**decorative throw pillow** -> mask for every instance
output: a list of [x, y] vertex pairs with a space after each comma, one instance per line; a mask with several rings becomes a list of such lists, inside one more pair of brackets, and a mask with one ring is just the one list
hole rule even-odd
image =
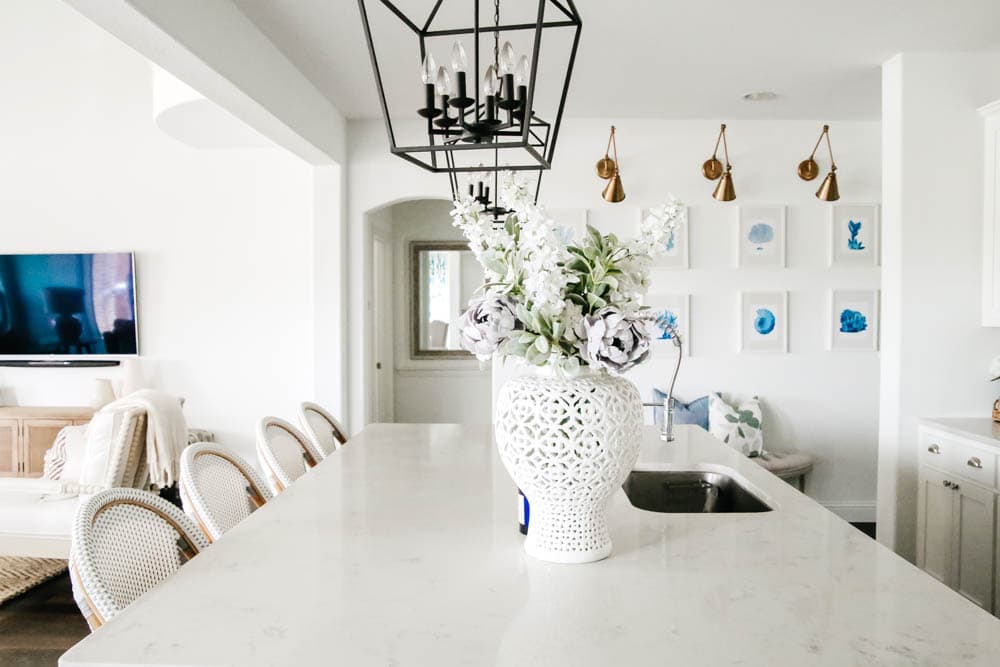
[[709, 398], [709, 432], [724, 443], [748, 456], [757, 456], [763, 451], [762, 416], [759, 400], [756, 396], [734, 408], [723, 400], [720, 394], [711, 394]]
[[86, 450], [86, 425], [65, 426], [59, 432], [52, 446], [44, 455], [43, 479], [58, 481], [64, 478], [77, 482]]
[[44, 462], [43, 466], [42, 479], [57, 481], [59, 480], [66, 460], [66, 440], [63, 428], [57, 435], [53, 445], [45, 452], [43, 460]]
[[112, 452], [113, 438], [122, 418], [122, 410], [102, 410], [95, 414], [87, 427], [86, 452], [79, 478], [80, 485], [102, 485], [106, 483]]
[[[706, 430], [709, 430], [709, 396], [705, 395], [685, 404], [681, 399], [674, 398], [674, 424], [692, 424], [697, 425]], [[656, 424], [662, 424], [664, 419], [663, 409], [662, 405], [668, 394], [654, 387], [653, 392], [653, 399], [659, 406], [654, 409], [654, 420]]]

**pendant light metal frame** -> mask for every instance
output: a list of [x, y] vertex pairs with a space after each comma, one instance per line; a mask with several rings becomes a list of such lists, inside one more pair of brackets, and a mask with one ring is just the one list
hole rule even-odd
[[[573, 0], [537, 0], [536, 20], [532, 23], [524, 23], [484, 25], [480, 21], [479, 0], [471, 0], [474, 24], [468, 28], [434, 29], [434, 20], [445, 0], [436, 0], [426, 18], [419, 22], [409, 17], [390, 0], [358, 0], [361, 17], [377, 88], [391, 153], [434, 173], [450, 173], [453, 192], [458, 192], [457, 174], [465, 173], [511, 171], [539, 171], [551, 168], [579, 43], [582, 20]], [[457, 112], [466, 127], [478, 122], [485, 111], [485, 101], [480, 101], [480, 34], [493, 33], [498, 37], [508, 31], [534, 31], [525, 103], [529, 119], [491, 133], [491, 141], [464, 141], [450, 128], [436, 127], [428, 117], [427, 145], [398, 145], [380, 68], [379, 59], [368, 15], [368, 5], [381, 4], [400, 20], [418, 40], [420, 61], [427, 55], [426, 43], [429, 38], [451, 36], [472, 36], [474, 51], [474, 104]], [[537, 117], [533, 106], [543, 29], [573, 28], [572, 44], [555, 117], [550, 121]], [[492, 159], [482, 161], [486, 166], [468, 166], [456, 164], [456, 153], [493, 151]], [[517, 163], [499, 164], [498, 154], [502, 148], [505, 153], [519, 151]], [[549, 7], [555, 10], [555, 18], [546, 19], [546, 11]], [[452, 2], [471, 2], [468, 0], [448, 0]]]

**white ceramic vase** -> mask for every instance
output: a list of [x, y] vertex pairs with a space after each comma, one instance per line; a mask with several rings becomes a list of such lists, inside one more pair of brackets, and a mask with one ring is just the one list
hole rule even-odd
[[102, 378], [94, 379], [90, 400], [90, 406], [97, 411], [115, 400], [115, 394], [112, 385], [111, 380]]
[[606, 558], [613, 550], [606, 519], [607, 506], [611, 496], [622, 484], [638, 458], [642, 427], [642, 402], [639, 392], [630, 381], [600, 371], [570, 379], [549, 375], [528, 375], [508, 381], [500, 392], [495, 417], [495, 435], [500, 456], [511, 477], [528, 498], [531, 515], [525, 547], [528, 554], [540, 560], [561, 563], [584, 563]]

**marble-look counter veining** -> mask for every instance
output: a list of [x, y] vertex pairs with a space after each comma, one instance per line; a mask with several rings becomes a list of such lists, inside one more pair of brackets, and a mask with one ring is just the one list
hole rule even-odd
[[1000, 423], [995, 422], [989, 417], [982, 418], [976, 417], [951, 417], [949, 418], [927, 418], [919, 420], [921, 425], [958, 436], [968, 438], [990, 446], [1000, 448]]
[[621, 491], [614, 497], [609, 519], [615, 548], [612, 558], [589, 565], [555, 565], [534, 561], [524, 553], [517, 528], [515, 489], [493, 450], [489, 426], [423, 425], [374, 425], [117, 617], [66, 653], [59, 663], [65, 667], [162, 666], [461, 665], [545, 666], [550, 665], [759, 665], [763, 666], [938, 665], [1000, 665], [1000, 622], [698, 428], [682, 426], [677, 443], [662, 443], [648, 430], [639, 468], [728, 467], [776, 508], [774, 512], [742, 515], [668, 515], [635, 510]]

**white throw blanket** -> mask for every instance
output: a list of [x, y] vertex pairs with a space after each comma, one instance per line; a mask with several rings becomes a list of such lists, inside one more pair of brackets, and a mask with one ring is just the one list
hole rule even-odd
[[134, 392], [105, 406], [102, 411], [115, 410], [132, 407], [139, 407], [145, 409], [147, 416], [147, 459], [151, 483], [162, 488], [171, 485], [177, 479], [180, 455], [187, 443], [187, 425], [183, 414], [179, 397], [159, 391], [146, 389]]

